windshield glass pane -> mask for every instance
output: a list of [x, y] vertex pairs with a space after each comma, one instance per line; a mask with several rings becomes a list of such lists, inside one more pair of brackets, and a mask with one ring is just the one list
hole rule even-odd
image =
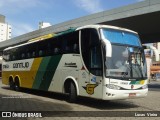
[[109, 29], [103, 28], [102, 30], [102, 34], [104, 37], [104, 38], [108, 40], [112, 43], [117, 43], [131, 45], [137, 46], [141, 46], [138, 35], [133, 33], [128, 32], [119, 30]]
[[144, 53], [139, 47], [132, 47], [128, 46], [116, 45], [112, 44], [112, 53], [111, 57], [106, 57], [105, 65], [106, 67], [106, 76], [108, 77], [112, 77], [124, 79], [142, 79], [147, 76], [146, 65], [146, 63]]

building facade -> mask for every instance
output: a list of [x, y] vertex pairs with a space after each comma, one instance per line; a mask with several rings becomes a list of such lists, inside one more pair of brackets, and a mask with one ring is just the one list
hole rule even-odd
[[[7, 40], [11, 38], [11, 26], [7, 23], [5, 21], [5, 16], [4, 16], [0, 14], [0, 42], [6, 40]], [[0, 79], [1, 77], [2, 63], [2, 56], [0, 56]]]
[[6, 40], [10, 39], [11, 37], [11, 25], [9, 25], [9, 24], [5, 22], [5, 16], [1, 15], [0, 16], [0, 42]]

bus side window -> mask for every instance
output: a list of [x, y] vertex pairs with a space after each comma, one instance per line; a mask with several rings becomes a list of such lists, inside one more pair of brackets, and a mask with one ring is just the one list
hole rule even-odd
[[79, 46], [79, 31], [74, 31], [76, 32], [72, 32], [67, 34], [62, 37], [61, 35], [59, 38], [59, 40], [62, 42], [61, 46], [62, 52], [61, 50], [62, 54], [63, 54], [79, 53], [78, 44]]
[[70, 52], [70, 48], [71, 47], [67, 46], [65, 48], [65, 53], [69, 53]]
[[47, 47], [46, 51], [47, 49], [46, 54], [47, 56], [51, 56], [53, 52], [52, 53], [53, 49], [51, 42], [48, 42]]
[[47, 53], [48, 49], [48, 43], [49, 39], [43, 41], [41, 41], [36, 44], [38, 46], [37, 49], [37, 53], [38, 57], [40, 57], [47, 56], [48, 52]]
[[21, 58], [24, 59], [25, 57], [25, 53], [22, 53]]
[[45, 51], [41, 50], [40, 49], [39, 54], [40, 57], [44, 56], [44, 52]]
[[59, 42], [60, 40], [62, 44], [60, 45], [61, 49], [61, 53], [64, 54], [69, 53], [69, 49], [70, 49], [68, 45], [69, 37], [68, 38], [69, 35], [68, 34], [63, 36], [57, 37], [59, 38]]
[[75, 43], [73, 46], [73, 52], [76, 53], [77, 53], [79, 49], [78, 44]]
[[36, 55], [36, 52], [34, 50], [32, 53], [32, 54], [33, 59]]
[[76, 31], [72, 33], [72, 36], [70, 42], [69, 42], [71, 50], [71, 53], [79, 53], [79, 31]]
[[54, 54], [58, 54], [59, 52], [59, 48], [54, 48]]
[[39, 47], [39, 50], [42, 50], [42, 54], [44, 54], [41, 56], [51, 56], [55, 54], [59, 54], [60, 52], [60, 48], [59, 50], [60, 46], [59, 44], [61, 44], [61, 42], [59, 42], [58, 37], [54, 37], [49, 39], [48, 39], [42, 42]]
[[102, 59], [101, 48], [99, 42], [100, 44], [99, 39], [99, 37], [96, 29], [85, 29], [81, 30], [81, 47], [83, 60], [87, 68], [91, 73], [95, 75], [100, 76], [102, 75]]
[[27, 58], [30, 58], [31, 56], [29, 52], [27, 54]]
[[14, 54], [12, 57], [12, 60], [16, 60], [16, 58]]

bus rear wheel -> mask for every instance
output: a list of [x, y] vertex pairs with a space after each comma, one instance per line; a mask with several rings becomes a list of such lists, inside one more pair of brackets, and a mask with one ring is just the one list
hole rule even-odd
[[72, 81], [70, 84], [69, 95], [69, 102], [73, 103], [74, 102], [76, 101], [77, 97], [77, 93], [75, 85]]
[[15, 85], [14, 84], [13, 80], [9, 80], [9, 86], [11, 90], [14, 90]]
[[15, 81], [14, 87], [15, 91], [20, 91], [20, 90], [19, 77], [18, 79], [16, 76]]

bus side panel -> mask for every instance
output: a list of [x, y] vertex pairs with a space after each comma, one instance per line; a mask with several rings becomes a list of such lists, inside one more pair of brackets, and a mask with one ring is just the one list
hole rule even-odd
[[10, 76], [9, 72], [2, 71], [2, 84], [8, 85], [9, 83], [9, 76]]
[[[34, 88], [42, 90], [48, 91], [50, 85], [54, 75], [56, 75], [56, 71], [57, 67], [58, 66], [61, 59], [62, 55], [54, 55], [56, 56], [47, 57], [43, 58], [43, 60], [42, 64], [41, 64], [36, 76], [35, 81], [33, 85], [33, 89]], [[60, 79], [58, 78], [57, 78], [58, 80]]]
[[78, 54], [64, 54], [59, 62], [59, 63], [56, 70], [54, 75], [52, 79], [52, 81], [50, 85], [48, 90], [51, 91], [56, 92], [60, 92], [62, 93], [63, 91], [64, 83], [67, 77], [71, 77], [77, 80], [77, 82], [79, 81], [79, 77], [78, 75], [79, 71], [82, 67], [82, 63], [80, 57], [80, 55]]
[[[9, 66], [7, 70], [7, 68], [3, 69], [2, 75], [3, 73], [2, 79], [2, 83], [8, 85], [9, 83], [9, 78], [11, 75], [14, 80], [16, 76], [18, 76], [20, 83], [20, 87], [28, 88], [32, 88], [33, 83], [38, 69], [41, 62], [42, 58], [35, 58], [34, 60], [32, 59], [33, 60], [29, 59], [31, 60], [26, 60], [8, 62], [4, 63], [4, 66], [8, 65]], [[19, 63], [17, 62], [22, 63], [28, 62], [29, 64], [29, 70], [25, 70], [24, 68], [19, 68], [19, 65], [17, 68], [13, 68], [13, 64], [15, 63]]]
[[32, 87], [32, 88], [37, 89], [39, 89], [42, 81], [45, 79], [44, 77], [46, 70], [47, 72], [47, 67], [51, 58], [52, 57], [44, 57], [41, 62], [38, 69], [35, 77], [34, 80]]

